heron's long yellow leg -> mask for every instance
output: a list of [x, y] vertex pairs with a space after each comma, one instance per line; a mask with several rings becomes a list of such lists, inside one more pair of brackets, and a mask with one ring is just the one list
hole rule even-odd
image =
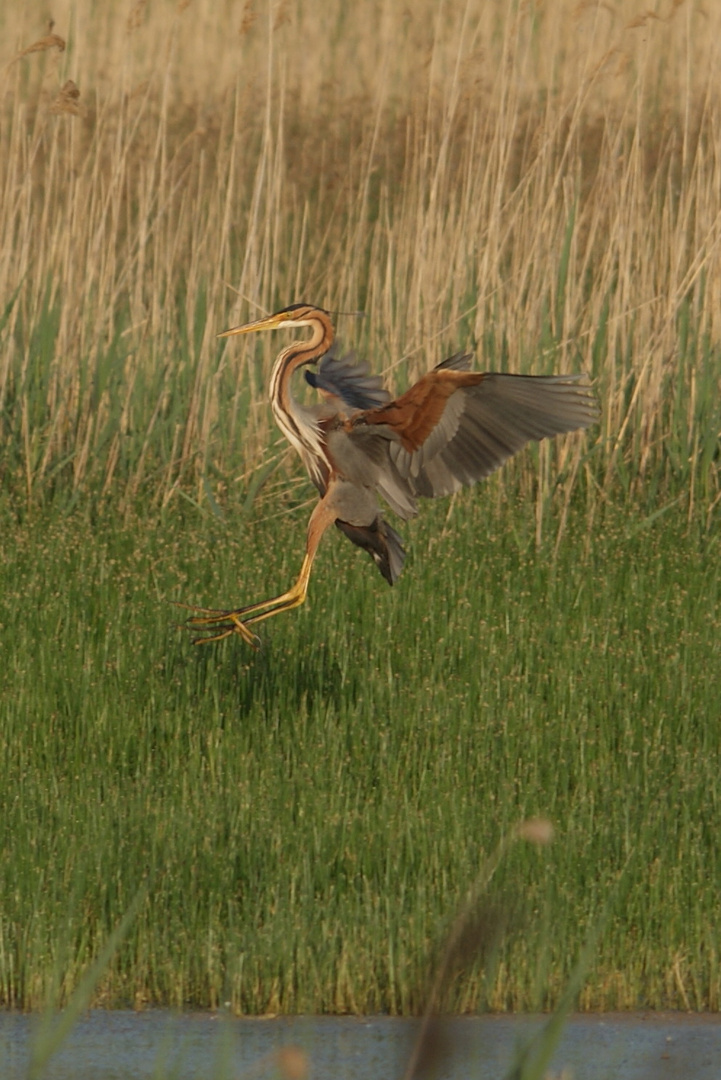
[[284, 593], [270, 599], [240, 608], [226, 611], [199, 609], [203, 614], [194, 616], [187, 620], [187, 625], [192, 628], [215, 628], [215, 632], [195, 639], [194, 643], [198, 644], [221, 640], [237, 632], [248, 644], [257, 648], [260, 639], [247, 627], [275, 615], [301, 605], [306, 599], [313, 562], [323, 533], [336, 520], [337, 514], [321, 500], [313, 511], [308, 526], [305, 555], [298, 578], [291, 588]]

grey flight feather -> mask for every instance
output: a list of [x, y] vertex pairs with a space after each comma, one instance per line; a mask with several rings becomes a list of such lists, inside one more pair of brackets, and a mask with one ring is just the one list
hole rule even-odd
[[473, 357], [473, 353], [468, 353], [458, 352], [444, 360], [435, 366], [435, 370], [453, 370], [466, 371], [470, 370]]
[[390, 457], [400, 475], [406, 478], [414, 495], [429, 498], [448, 495], [489, 475], [529, 442], [588, 427], [598, 419], [598, 407], [591, 389], [581, 375], [535, 376], [489, 373], [476, 386], [460, 388], [450, 396], [442, 415], [436, 426], [418, 450], [409, 452], [396, 442], [388, 444]]
[[390, 399], [390, 393], [384, 388], [382, 377], [371, 374], [368, 362], [357, 359], [354, 351], [341, 356], [334, 347], [319, 360], [316, 370], [306, 370], [305, 375], [306, 381], [313, 387], [340, 398], [349, 409], [354, 410], [372, 409], [386, 404]]

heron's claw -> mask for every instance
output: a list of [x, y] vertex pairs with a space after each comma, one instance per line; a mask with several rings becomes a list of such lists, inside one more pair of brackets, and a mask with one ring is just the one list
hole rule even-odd
[[195, 607], [178, 603], [176, 604], [184, 609], [203, 613], [189, 617], [183, 625], [184, 629], [202, 629], [207, 632], [193, 639], [192, 644], [197, 645], [220, 641], [234, 634], [240, 635], [246, 643], [257, 651], [261, 644], [261, 639], [246, 626], [242, 618], [243, 610], [232, 610], [228, 611]]
[[[210, 625], [205, 628], [210, 632], [192, 639], [192, 645], [201, 645], [219, 641], [238, 633], [248, 645], [256, 651], [260, 648], [261, 640], [257, 635], [248, 630], [242, 622], [233, 620], [216, 624], [212, 633]], [[187, 628], [192, 629], [198, 626], [203, 626], [202, 620], [189, 619], [186, 624]]]

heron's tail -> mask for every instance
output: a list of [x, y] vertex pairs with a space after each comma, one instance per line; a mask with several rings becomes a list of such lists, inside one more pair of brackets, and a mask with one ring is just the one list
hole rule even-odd
[[405, 559], [405, 553], [400, 536], [384, 519], [380, 514], [370, 526], [358, 526], [339, 520], [335, 524], [353, 543], [367, 551], [373, 559], [384, 578], [392, 586], [400, 575]]

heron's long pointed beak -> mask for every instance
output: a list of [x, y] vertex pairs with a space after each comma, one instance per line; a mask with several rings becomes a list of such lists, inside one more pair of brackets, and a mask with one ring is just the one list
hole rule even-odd
[[264, 317], [260, 319], [227, 330], [217, 335], [220, 338], [257, 331], [274, 329], [283, 323], [288, 321], [287, 313], [281, 312]]

